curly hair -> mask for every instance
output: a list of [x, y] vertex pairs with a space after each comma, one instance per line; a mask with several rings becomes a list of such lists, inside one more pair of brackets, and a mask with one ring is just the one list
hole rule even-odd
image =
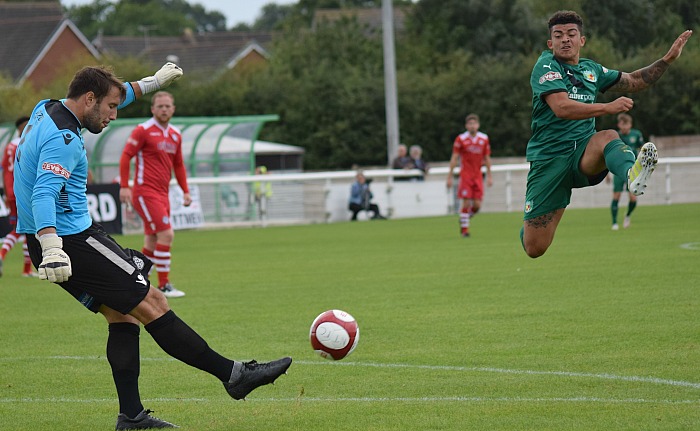
[[549, 18], [548, 23], [548, 28], [551, 35], [552, 26], [563, 24], [576, 24], [580, 33], [583, 34], [583, 21], [579, 14], [574, 11], [562, 10], [556, 12]]

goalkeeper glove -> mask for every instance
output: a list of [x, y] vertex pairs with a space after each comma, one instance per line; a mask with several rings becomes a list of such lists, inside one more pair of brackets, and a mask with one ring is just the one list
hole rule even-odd
[[137, 82], [141, 90], [142, 94], [146, 94], [168, 86], [174, 81], [182, 76], [183, 72], [181, 68], [172, 62], [167, 62], [163, 67], [154, 74], [154, 76], [150, 76], [143, 78]]
[[42, 253], [43, 259], [38, 269], [40, 280], [47, 280], [54, 283], [59, 283], [67, 281], [72, 274], [71, 262], [69, 257], [62, 249], [62, 239], [55, 234], [45, 234], [38, 237], [42, 248]]

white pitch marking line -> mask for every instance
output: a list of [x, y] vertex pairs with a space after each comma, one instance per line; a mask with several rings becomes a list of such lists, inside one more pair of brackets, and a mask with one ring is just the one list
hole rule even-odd
[[[500, 397], [379, 397], [349, 397], [333, 398], [303, 397], [289, 398], [247, 398], [246, 402], [263, 402], [278, 403], [301, 402], [324, 403], [351, 402], [373, 403], [380, 402], [419, 403], [457, 402], [466, 403], [484, 403], [489, 402], [512, 403], [601, 403], [624, 404], [663, 404], [667, 405], [694, 404], [700, 404], [700, 399], [671, 400], [637, 399], [620, 399], [589, 397], [573, 397], [569, 398], [559, 397], [546, 398]], [[80, 399], [58, 398], [0, 398], [0, 403], [73, 403], [80, 404], [103, 403], [114, 403], [115, 399]], [[179, 402], [217, 402], [222, 400], [212, 400], [205, 398], [154, 398], [142, 400], [146, 402], [164, 402], [168, 403]]]
[[358, 366], [382, 368], [402, 368], [455, 371], [478, 372], [484, 372], [508, 374], [531, 375], [549, 375], [571, 377], [579, 377], [647, 383], [660, 384], [664, 385], [688, 387], [700, 389], [700, 383], [657, 378], [656, 377], [626, 376], [617, 375], [606, 373], [592, 373], [557, 371], [521, 370], [486, 367], [439, 366], [435, 365], [384, 364], [380, 363], [338, 362], [325, 362], [297, 361], [294, 363], [301, 364], [329, 365], [338, 366]]
[[[376, 363], [316, 361], [302, 361], [294, 361], [294, 364], [303, 365], [348, 366], [383, 368], [397, 368], [470, 372], [482, 372], [521, 375], [545, 375], [588, 378], [656, 384], [700, 389], [700, 383], [640, 376], [625, 376], [606, 373], [592, 373], [561, 371], [548, 371], [508, 369], [489, 367], [473, 367], [430, 365], [394, 364]], [[66, 356], [51, 356], [47, 357], [19, 358], [0, 358], [0, 362], [11, 361], [52, 359], [63, 360], [106, 360], [106, 357]], [[177, 361], [172, 358], [141, 358], [142, 361]]]

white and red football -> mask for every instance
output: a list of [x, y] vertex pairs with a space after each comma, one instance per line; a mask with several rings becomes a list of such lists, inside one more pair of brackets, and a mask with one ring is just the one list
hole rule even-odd
[[358, 325], [355, 319], [348, 313], [341, 310], [329, 310], [320, 314], [312, 323], [309, 336], [312, 347], [323, 358], [335, 360], [341, 360], [350, 354], [355, 348], [359, 340], [360, 333]]

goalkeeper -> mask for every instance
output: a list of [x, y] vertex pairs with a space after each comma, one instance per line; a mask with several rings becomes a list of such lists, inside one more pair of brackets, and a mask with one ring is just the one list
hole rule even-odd
[[66, 100], [41, 100], [33, 110], [16, 151], [14, 181], [18, 213], [17, 231], [26, 234], [29, 251], [33, 264], [39, 269], [39, 278], [58, 284], [91, 311], [103, 314], [108, 323], [107, 358], [111, 368], [119, 400], [120, 413], [117, 417], [116, 429], [172, 428], [176, 426], [152, 416], [141, 403], [138, 386], [140, 369], [139, 348], [140, 322], [166, 353], [183, 362], [216, 376], [233, 399], [241, 399], [258, 386], [272, 382], [289, 367], [292, 358], [284, 358], [267, 364], [243, 363], [225, 358], [211, 349], [205, 341], [170, 309], [163, 293], [151, 286], [146, 277], [152, 263], [139, 252], [122, 248], [90, 219], [86, 194], [88, 163], [81, 131], [84, 127], [96, 135], [117, 118], [117, 109], [126, 106], [140, 96], [167, 86], [182, 75], [182, 71], [176, 64], [168, 63], [153, 75], [135, 82], [123, 83], [106, 67], [86, 67], [77, 72], [69, 86]]

